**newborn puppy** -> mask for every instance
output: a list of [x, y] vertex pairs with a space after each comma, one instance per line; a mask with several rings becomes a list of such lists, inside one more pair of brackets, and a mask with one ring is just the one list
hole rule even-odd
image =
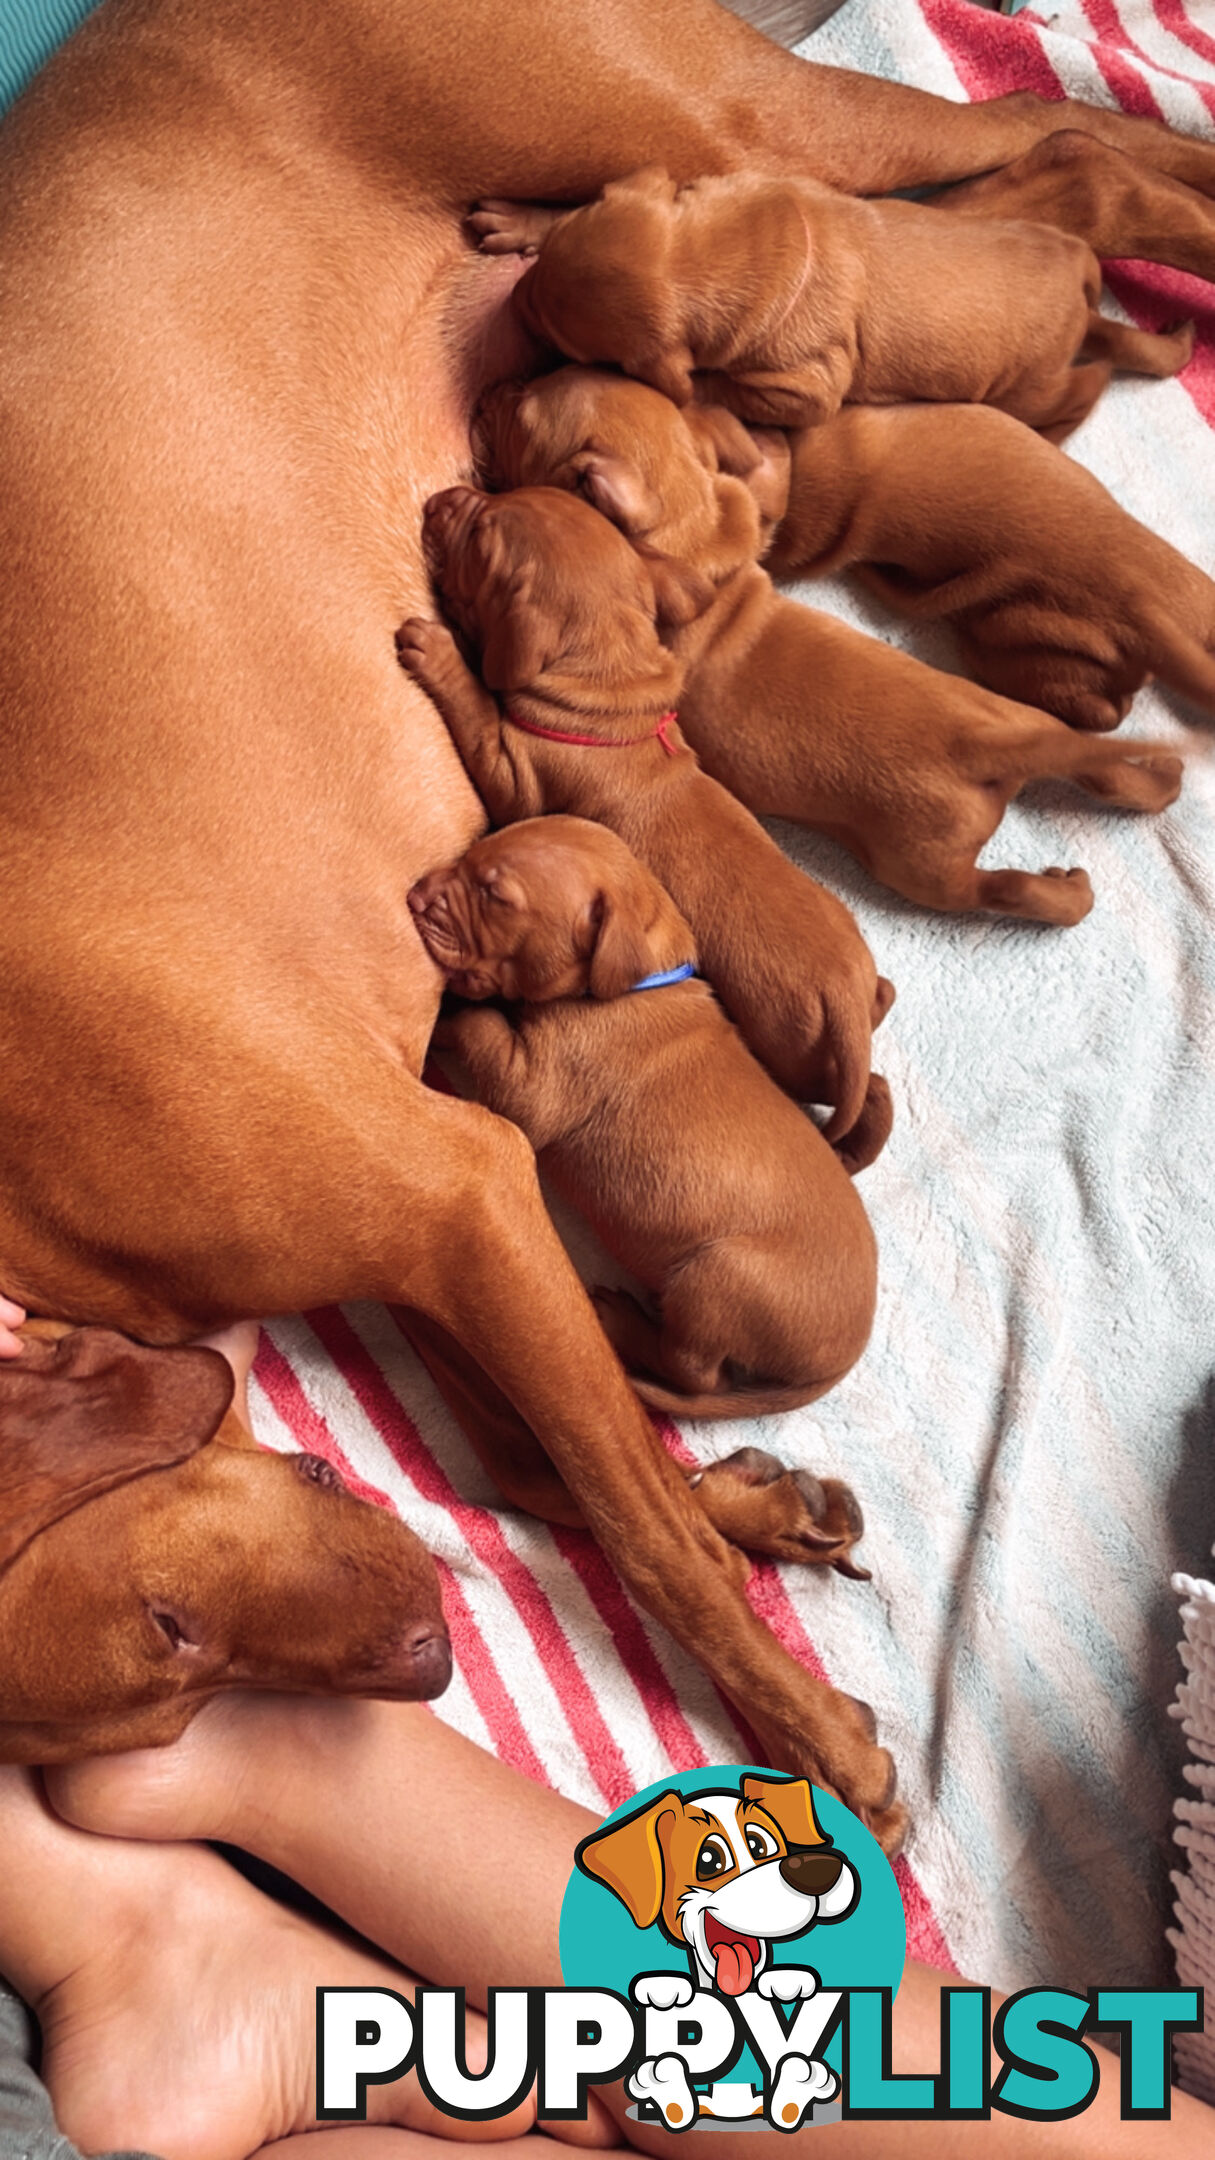
[[527, 329], [576, 361], [614, 363], [684, 405], [694, 397], [694, 373], [707, 378], [706, 390], [744, 419], [787, 426], [819, 425], [846, 403], [878, 404], [918, 399], [993, 403], [1058, 438], [1080, 423], [1118, 367], [1150, 375], [1172, 376], [1192, 357], [1192, 325], [1159, 337], [1106, 320], [1096, 311], [1103, 274], [1089, 246], [1054, 228], [1022, 221], [948, 220], [931, 206], [842, 196], [819, 183], [738, 172], [679, 185], [656, 165], [610, 184], [585, 208], [561, 212], [499, 202], [481, 204], [470, 220], [484, 250], [533, 252], [537, 259], [514, 288], [514, 304]]
[[[871, 1329], [876, 1287], [876, 1252], [866, 1214], [840, 1162], [811, 1121], [760, 1068], [703, 980], [675, 979], [696, 956], [692, 932], [665, 891], [612, 832], [579, 818], [555, 815], [515, 824], [477, 843], [455, 867], [428, 875], [408, 895], [419, 933], [455, 989], [525, 1001], [511, 1011], [470, 1009], [441, 1024], [438, 1045], [459, 1052], [479, 1100], [521, 1126], [557, 1187], [589, 1219], [609, 1250], [653, 1294], [657, 1320], [623, 1291], [596, 1292], [602, 1323], [645, 1401], [681, 1416], [719, 1417], [768, 1414], [813, 1400], [837, 1382], [860, 1355]], [[829, 1514], [818, 1534], [824, 1558], [840, 1559], [858, 1528], [850, 1511], [836, 1523]]]
[[[791, 817], [842, 842], [878, 880], [921, 905], [944, 910], [986, 910], [1065, 926], [1078, 922], [1093, 906], [1092, 888], [1084, 870], [979, 870], [975, 859], [996, 831], [1009, 801], [1033, 779], [1066, 778], [1111, 804], [1144, 810], [1162, 809], [1179, 791], [1182, 765], [1167, 745], [1079, 740], [1059, 720], [926, 665], [829, 617], [778, 595], [754, 559], [762, 540], [759, 510], [744, 500], [757, 465], [770, 508], [780, 500], [781, 468], [736, 419], [720, 409], [682, 412], [647, 386], [570, 368], [484, 400], [476, 423], [480, 455], [499, 482], [549, 478], [580, 489], [640, 547], [678, 548], [712, 567], [710, 604], [663, 632], [687, 671], [680, 721], [707, 770], [758, 815]], [[814, 497], [806, 490], [804, 515], [811, 520]]]
[[843, 411], [822, 428], [801, 430], [792, 437], [789, 505], [766, 560], [774, 575], [825, 574], [856, 565], [862, 581], [895, 609], [916, 618], [947, 618], [955, 625], [969, 671], [989, 688], [1048, 710], [1074, 727], [1107, 730], [1123, 719], [1138, 689], [1151, 678], [1215, 713], [1215, 583], [1121, 508], [1094, 477], [1006, 415], [977, 406], [907, 406]]
[[398, 634], [401, 660], [437, 703], [492, 820], [498, 825], [556, 810], [589, 817], [617, 832], [663, 883], [693, 927], [705, 971], [754, 1052], [793, 1096], [833, 1106], [825, 1136], [845, 1147], [850, 1168], [862, 1168], [884, 1144], [891, 1118], [888, 1088], [870, 1069], [870, 1034], [893, 1000], [849, 912], [838, 900], [794, 867], [746, 811], [701, 771], [672, 713], [683, 670], [659, 640], [658, 625], [686, 623], [713, 593], [700, 574], [631, 548], [612, 524], [574, 497], [553, 489], [527, 489], [496, 497], [454, 487], [427, 503], [424, 532], [427, 559], [448, 613], [481, 659], [483, 683], [470, 671], [449, 631], [437, 622], [411, 621]]

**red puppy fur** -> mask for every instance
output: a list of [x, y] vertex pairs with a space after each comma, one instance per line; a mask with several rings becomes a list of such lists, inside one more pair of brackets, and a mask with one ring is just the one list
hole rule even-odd
[[894, 998], [844, 904], [794, 867], [748, 813], [702, 771], [670, 714], [683, 673], [657, 632], [687, 621], [713, 594], [700, 574], [633, 550], [609, 522], [583, 503], [555, 489], [526, 489], [496, 498], [460, 487], [430, 499], [425, 523], [426, 554], [446, 608], [481, 658], [483, 684], [472, 674], [443, 625], [412, 620], [399, 635], [400, 658], [438, 704], [490, 816], [498, 824], [555, 810], [588, 816], [617, 831], [663, 883], [693, 927], [707, 976], [754, 1052], [791, 1095], [834, 1106], [825, 1131], [855, 1170], [874, 1158], [890, 1129], [889, 1090], [870, 1070], [870, 1036]]
[[477, 438], [484, 465], [501, 481], [552, 479], [581, 490], [637, 544], [677, 552], [705, 565], [715, 588], [711, 604], [664, 632], [687, 671], [680, 719], [706, 769], [756, 814], [793, 818], [842, 842], [878, 880], [917, 903], [942, 910], [983, 910], [1069, 926], [1090, 912], [1093, 890], [1084, 870], [978, 870], [976, 859], [998, 828], [1008, 803], [1032, 780], [1067, 779], [1114, 806], [1159, 811], [1179, 793], [1182, 766], [1169, 745], [1084, 741], [1055, 718], [930, 667], [831, 618], [778, 595], [754, 557], [761, 544], [760, 510], [745, 500], [752, 479], [770, 511], [783, 483], [779, 453], [719, 408], [682, 411], [645, 385], [568, 368], [527, 386], [490, 393], [478, 415]]
[[[554, 1182], [657, 1303], [657, 1320], [626, 1292], [600, 1290], [595, 1297], [603, 1324], [645, 1401], [678, 1414], [717, 1418], [785, 1410], [819, 1397], [853, 1365], [870, 1334], [876, 1289], [876, 1251], [866, 1214], [842, 1164], [814, 1125], [756, 1062], [705, 982], [693, 979], [638, 992], [645, 977], [678, 968], [696, 955], [692, 931], [664, 890], [615, 834], [586, 820], [559, 815], [523, 821], [477, 843], [453, 868], [430, 874], [408, 897], [427, 950], [463, 993], [520, 1000], [511, 1010], [467, 1009], [442, 1025], [439, 1045], [459, 1052], [479, 1100], [522, 1127]], [[844, 1524], [816, 1533], [824, 1550], [838, 1545]]]
[[932, 206], [840, 196], [815, 181], [736, 172], [679, 185], [663, 167], [653, 165], [606, 186], [594, 203], [562, 213], [503, 203], [483, 203], [471, 220], [484, 248], [530, 250], [538, 257], [514, 290], [515, 307], [528, 329], [576, 361], [613, 363], [684, 405], [694, 397], [694, 375], [706, 376], [711, 393], [744, 419], [786, 426], [819, 425], [846, 403], [879, 404], [915, 399], [993, 403], [1057, 437], [1076, 427], [1119, 367], [1158, 377], [1175, 374], [1193, 354], [1193, 326], [1156, 337], [1100, 316], [1101, 264], [1085, 242], [1048, 226], [1022, 221], [944, 219]]
[[1198, 568], [1124, 511], [1094, 477], [1008, 416], [977, 406], [910, 406], [843, 411], [825, 426], [793, 434], [789, 506], [765, 561], [774, 575], [825, 574], [856, 565], [862, 581], [895, 609], [918, 619], [947, 618], [955, 625], [969, 672], [993, 690], [1046, 709], [1076, 728], [1111, 729], [1124, 717], [1139, 687], [1153, 678], [1209, 711], [1215, 711], [1215, 584]]

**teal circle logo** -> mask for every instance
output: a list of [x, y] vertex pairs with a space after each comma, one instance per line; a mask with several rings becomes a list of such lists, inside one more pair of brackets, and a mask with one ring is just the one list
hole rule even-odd
[[838, 2119], [840, 2052], [836, 1990], [899, 1987], [907, 1952], [903, 1904], [890, 1864], [869, 1831], [839, 1799], [803, 1780], [733, 1765], [672, 1774], [618, 1808], [579, 1847], [561, 1910], [559, 1948], [566, 1987], [610, 1989], [629, 1999], [644, 2019], [644, 2052], [627, 2079], [638, 2117], [676, 2130], [715, 2123], [784, 2129]]

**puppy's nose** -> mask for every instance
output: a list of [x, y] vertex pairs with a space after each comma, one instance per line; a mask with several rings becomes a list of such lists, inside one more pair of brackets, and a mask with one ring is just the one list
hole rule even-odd
[[407, 1630], [401, 1642], [403, 1674], [411, 1699], [428, 1700], [441, 1695], [449, 1684], [452, 1670], [452, 1653], [449, 1635], [441, 1621], [425, 1621], [416, 1624]]
[[843, 1856], [828, 1848], [788, 1853], [779, 1862], [779, 1874], [795, 1890], [806, 1896], [821, 1896], [830, 1890], [838, 1880], [844, 1864]]

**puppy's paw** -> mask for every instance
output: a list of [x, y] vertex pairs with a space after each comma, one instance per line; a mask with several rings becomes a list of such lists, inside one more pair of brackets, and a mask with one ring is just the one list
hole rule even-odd
[[558, 213], [534, 205], [497, 199], [485, 199], [476, 205], [466, 220], [466, 229], [483, 254], [535, 256], [546, 234]]
[[638, 2102], [651, 2102], [669, 2129], [680, 2131], [690, 2128], [697, 2119], [698, 2103], [689, 2081], [685, 2064], [678, 2055], [670, 2054], [641, 2062], [627, 2081], [627, 2089]]
[[398, 660], [405, 672], [427, 689], [440, 685], [446, 680], [459, 678], [466, 671], [451, 631], [441, 621], [431, 618], [409, 618], [398, 628], [395, 641]]
[[810, 1998], [818, 1991], [818, 1977], [812, 1970], [778, 1965], [769, 1968], [760, 1974], [755, 1984], [757, 1993], [763, 1998], [783, 2003], [799, 2002]]
[[767, 2109], [769, 2119], [775, 2128], [785, 2132], [795, 2131], [815, 2104], [833, 2099], [839, 2088], [839, 2079], [827, 2064], [796, 2055], [788, 2055], [780, 2062]]
[[634, 2000], [639, 2006], [667, 2010], [686, 2007], [692, 2002], [695, 1990], [689, 1975], [675, 1973], [640, 1974], [633, 1982], [630, 1991]]

